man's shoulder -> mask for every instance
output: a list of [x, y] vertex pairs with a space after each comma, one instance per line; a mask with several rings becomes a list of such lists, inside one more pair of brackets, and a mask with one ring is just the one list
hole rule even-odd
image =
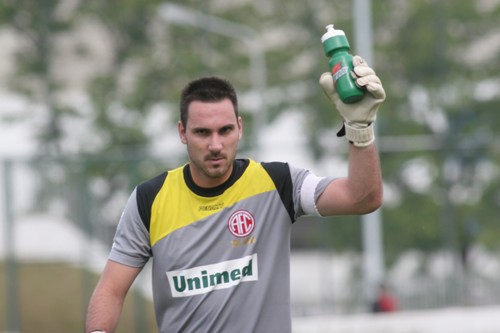
[[136, 202], [138, 210], [145, 227], [149, 230], [151, 213], [151, 208], [154, 201], [156, 197], [160, 191], [170, 171], [165, 171], [160, 174], [143, 182], [136, 187]]
[[281, 178], [286, 177], [284, 178], [289, 178], [290, 176], [290, 167], [288, 163], [286, 162], [273, 161], [271, 162], [261, 162], [260, 164], [273, 179]]
[[263, 162], [259, 163], [267, 170], [267, 169], [284, 170], [289, 169], [289, 165], [287, 162], [277, 161], [272, 161], [268, 162]]

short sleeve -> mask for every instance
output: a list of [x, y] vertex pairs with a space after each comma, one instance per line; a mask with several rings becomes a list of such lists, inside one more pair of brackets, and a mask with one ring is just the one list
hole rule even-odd
[[114, 237], [113, 244], [109, 257], [110, 260], [118, 262], [122, 264], [134, 267], [143, 267], [150, 258], [152, 253], [150, 243], [149, 233], [144, 224], [140, 216], [137, 201], [137, 189], [135, 189], [130, 196], [128, 201], [122, 214]]

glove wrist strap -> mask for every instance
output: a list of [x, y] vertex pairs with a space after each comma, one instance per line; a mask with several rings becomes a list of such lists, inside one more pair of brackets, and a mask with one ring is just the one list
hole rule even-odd
[[373, 123], [372, 123], [366, 127], [362, 128], [358, 128], [351, 126], [355, 124], [349, 125], [348, 123], [344, 123], [345, 127], [345, 136], [348, 141], [352, 142], [355, 146], [360, 147], [366, 147], [370, 145], [374, 142], [375, 138], [373, 126]]

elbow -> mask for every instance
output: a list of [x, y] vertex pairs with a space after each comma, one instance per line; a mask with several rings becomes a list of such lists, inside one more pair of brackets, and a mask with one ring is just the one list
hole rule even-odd
[[377, 189], [370, 192], [365, 195], [363, 199], [359, 202], [360, 212], [358, 212], [362, 215], [371, 213], [375, 211], [381, 207], [383, 203], [383, 192], [381, 189]]
[[370, 202], [367, 206], [367, 208], [365, 214], [371, 213], [375, 211], [381, 207], [382, 205], [382, 196], [380, 196], [380, 198], [375, 199], [371, 201]]

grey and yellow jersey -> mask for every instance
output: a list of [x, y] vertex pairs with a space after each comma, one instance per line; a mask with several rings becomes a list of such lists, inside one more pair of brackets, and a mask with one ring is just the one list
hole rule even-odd
[[[246, 159], [237, 159], [229, 180], [219, 187], [208, 189], [198, 187], [192, 180], [188, 165], [166, 172], [136, 187], [127, 204], [120, 220], [109, 259], [129, 266], [142, 267], [152, 256], [153, 264], [153, 290], [156, 318], [160, 332], [183, 332], [254, 333], [258, 332], [289, 333], [291, 329], [289, 266], [290, 248], [290, 234], [292, 223], [304, 213], [304, 202], [315, 201], [332, 179], [313, 176], [308, 170], [296, 168], [284, 163], [259, 163]], [[303, 198], [307, 191], [313, 199]]]

